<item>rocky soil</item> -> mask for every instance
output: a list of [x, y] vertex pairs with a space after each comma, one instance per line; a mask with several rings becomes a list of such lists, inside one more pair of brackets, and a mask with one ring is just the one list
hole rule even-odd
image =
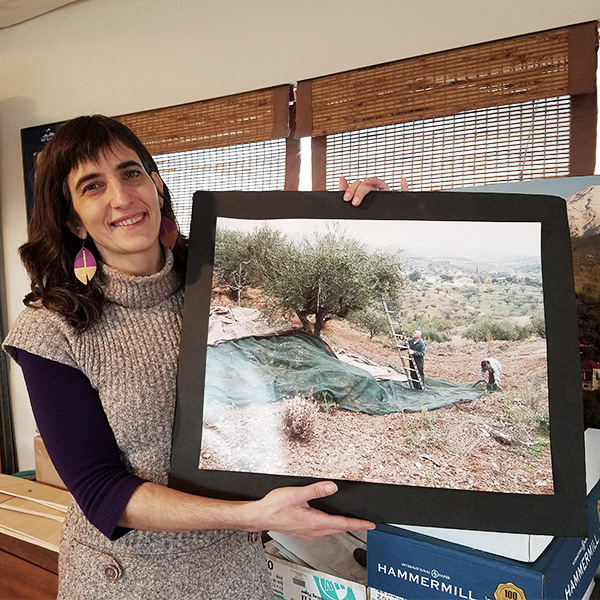
[[[208, 415], [201, 462], [202, 468], [236, 470], [446, 488], [549, 495], [553, 490], [549, 439], [547, 434], [548, 414], [545, 353], [545, 340], [536, 337], [522, 341], [478, 343], [458, 338], [442, 343], [428, 343], [425, 367], [427, 377], [440, 378], [467, 385], [479, 380], [479, 365], [482, 358], [493, 356], [503, 364], [502, 392], [485, 393], [476, 400], [430, 411], [373, 416], [336, 409], [318, 412], [304, 437], [292, 436], [284, 424], [286, 402], [269, 405], [255, 405], [240, 409], [225, 406], [217, 415]], [[382, 365], [398, 365], [397, 352], [384, 337], [373, 340], [343, 322], [330, 322], [323, 337], [334, 350], [342, 349], [356, 353]]]

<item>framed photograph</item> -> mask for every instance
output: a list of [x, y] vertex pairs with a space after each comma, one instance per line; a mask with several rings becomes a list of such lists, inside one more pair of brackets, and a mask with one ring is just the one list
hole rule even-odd
[[62, 123], [54, 123], [21, 129], [21, 135], [22, 157], [27, 209], [27, 217], [30, 218], [33, 207], [33, 186], [35, 167], [37, 156], [43, 149], [48, 141], [52, 138]]
[[324, 511], [388, 523], [584, 537], [587, 528], [582, 395], [571, 247], [565, 200], [543, 195], [446, 192], [411, 193], [372, 192], [358, 208], [344, 202], [337, 192], [198, 192], [194, 195], [171, 465], [171, 486], [188, 492], [226, 499], [257, 499], [279, 486], [302, 485], [323, 479], [336, 481], [339, 492], [312, 504]]

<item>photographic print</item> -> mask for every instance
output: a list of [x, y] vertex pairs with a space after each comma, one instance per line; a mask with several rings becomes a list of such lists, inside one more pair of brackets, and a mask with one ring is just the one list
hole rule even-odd
[[[199, 468], [487, 491], [552, 494], [553, 488], [550, 447], [540, 223], [428, 221], [253, 220], [217, 219], [204, 403], [204, 417]], [[409, 349], [415, 330], [421, 340], [423, 375], [413, 366]]]
[[[581, 391], [572, 264], [565, 201], [557, 197], [511, 194], [435, 193], [371, 193], [358, 209], [341, 201], [341, 194], [325, 192], [198, 192], [194, 199], [174, 433], [171, 486], [188, 491], [231, 499], [254, 499], [281, 485], [301, 485], [324, 478], [336, 481], [340, 492], [314, 504], [325, 510], [379, 521], [485, 530], [576, 535], [585, 529], [585, 487]], [[450, 514], [442, 507], [460, 502], [461, 511]]]

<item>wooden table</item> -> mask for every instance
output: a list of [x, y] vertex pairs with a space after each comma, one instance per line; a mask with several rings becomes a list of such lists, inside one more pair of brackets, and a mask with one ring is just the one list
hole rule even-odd
[[0, 475], [0, 599], [21, 600], [38, 600], [55, 599], [57, 594], [58, 548], [65, 511], [70, 497], [68, 492], [44, 484], [10, 476]]
[[0, 598], [15, 600], [55, 600], [57, 595], [58, 578], [57, 574], [58, 558], [58, 552], [46, 549], [29, 542], [24, 541], [0, 532]]

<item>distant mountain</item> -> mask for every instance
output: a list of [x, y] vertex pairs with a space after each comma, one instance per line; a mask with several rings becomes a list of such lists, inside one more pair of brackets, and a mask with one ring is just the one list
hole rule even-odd
[[573, 237], [585, 237], [600, 234], [600, 185], [592, 185], [574, 194], [566, 199], [570, 232]]

